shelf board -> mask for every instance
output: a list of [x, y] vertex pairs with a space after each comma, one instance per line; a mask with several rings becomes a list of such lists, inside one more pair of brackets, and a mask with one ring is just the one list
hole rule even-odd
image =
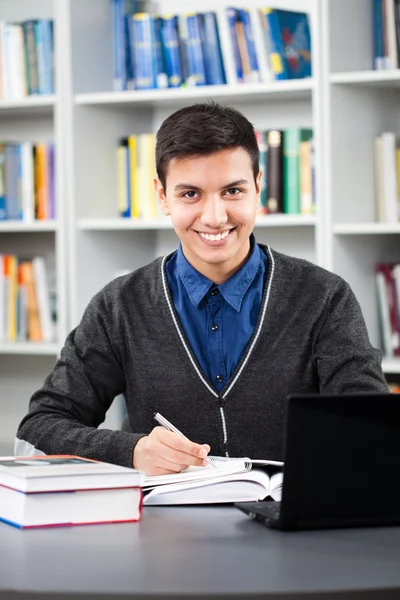
[[269, 97], [274, 98], [309, 98], [314, 87], [314, 82], [312, 78], [305, 78], [296, 80], [274, 81], [266, 83], [252, 83], [232, 85], [222, 85], [146, 90], [76, 94], [75, 103], [79, 105], [105, 105], [112, 106], [124, 104], [147, 105], [186, 104], [189, 100], [214, 99], [229, 100], [233, 99], [238, 100], [245, 99], [246, 101]]
[[33, 95], [14, 100], [0, 100], [0, 119], [3, 113], [8, 114], [27, 114], [48, 113], [52, 111], [56, 101], [55, 95]]
[[3, 221], [0, 221], [0, 233], [9, 232], [53, 232], [57, 231], [58, 227], [57, 222], [50, 220], [40, 220], [28, 223], [18, 220], [7, 220]]
[[388, 234], [400, 234], [400, 223], [338, 223], [333, 226], [334, 233], [338, 235], [343, 235]]
[[[108, 219], [82, 219], [78, 221], [78, 229], [85, 231], [102, 231], [125, 230], [158, 230], [173, 229], [170, 219], [161, 219], [163, 218], [149, 220], [139, 219], [110, 218]], [[279, 215], [258, 216], [256, 220], [255, 227], [275, 227], [314, 226], [317, 218], [313, 215]]]
[[400, 374], [400, 359], [398, 358], [384, 358], [382, 361], [382, 369], [384, 373], [391, 374]]
[[388, 87], [395, 88], [400, 87], [400, 69], [381, 71], [377, 70], [372, 70], [349, 72], [344, 72], [332, 73], [330, 76], [330, 81], [332, 84], [336, 84], [359, 85], [373, 87]]
[[60, 346], [56, 343], [44, 343], [22, 342], [0, 342], [0, 354], [21, 355], [28, 355], [57, 356], [60, 351]]

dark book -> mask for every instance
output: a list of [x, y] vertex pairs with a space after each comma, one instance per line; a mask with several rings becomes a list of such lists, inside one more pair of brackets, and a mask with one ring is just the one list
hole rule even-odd
[[267, 169], [267, 213], [283, 213], [283, 145], [282, 141], [283, 135], [282, 131], [278, 130], [269, 130], [267, 136], [267, 141], [268, 151], [267, 158], [268, 162]]

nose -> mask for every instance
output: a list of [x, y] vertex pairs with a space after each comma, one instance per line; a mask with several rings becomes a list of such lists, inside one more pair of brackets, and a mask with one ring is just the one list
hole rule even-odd
[[228, 218], [224, 201], [221, 197], [213, 197], [206, 198], [202, 209], [201, 220], [202, 224], [210, 228], [214, 229], [218, 229], [227, 222]]

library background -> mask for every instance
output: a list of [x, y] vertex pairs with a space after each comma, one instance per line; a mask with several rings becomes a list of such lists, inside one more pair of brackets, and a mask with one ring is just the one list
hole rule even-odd
[[[350, 283], [362, 307], [372, 344], [384, 350], [383, 370], [394, 391], [400, 378], [400, 150], [395, 147], [400, 130], [399, 107], [400, 93], [400, 0], [275, 0], [268, 7], [260, 0], [240, 2], [205, 0], [200, 4], [187, 0], [183, 9], [179, 0], [0, 0], [0, 455], [12, 454], [15, 432], [31, 397], [54, 365], [68, 331], [77, 324], [90, 298], [110, 280], [176, 248], [178, 241], [168, 218], [159, 213], [151, 185], [154, 169], [154, 136], [163, 118], [180, 107], [211, 99], [239, 108], [255, 126], [264, 173], [262, 200], [255, 231], [258, 241], [270, 244], [274, 249], [309, 260], [341, 275]], [[116, 399], [107, 416], [104, 427], [119, 428], [123, 414], [123, 398]]]

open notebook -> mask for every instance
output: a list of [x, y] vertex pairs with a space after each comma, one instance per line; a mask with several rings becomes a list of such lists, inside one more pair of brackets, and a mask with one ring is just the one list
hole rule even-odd
[[276, 467], [282, 467], [283, 463], [265, 460], [253, 460], [246, 458], [209, 457], [218, 466], [217, 470], [210, 465], [203, 467], [190, 467], [181, 473], [146, 477], [143, 484], [144, 496], [144, 505], [198, 504], [211, 503], [226, 503], [262, 500], [269, 497], [280, 501], [283, 475], [281, 471], [270, 474], [263, 470], [252, 467], [271, 465], [276, 472]]

